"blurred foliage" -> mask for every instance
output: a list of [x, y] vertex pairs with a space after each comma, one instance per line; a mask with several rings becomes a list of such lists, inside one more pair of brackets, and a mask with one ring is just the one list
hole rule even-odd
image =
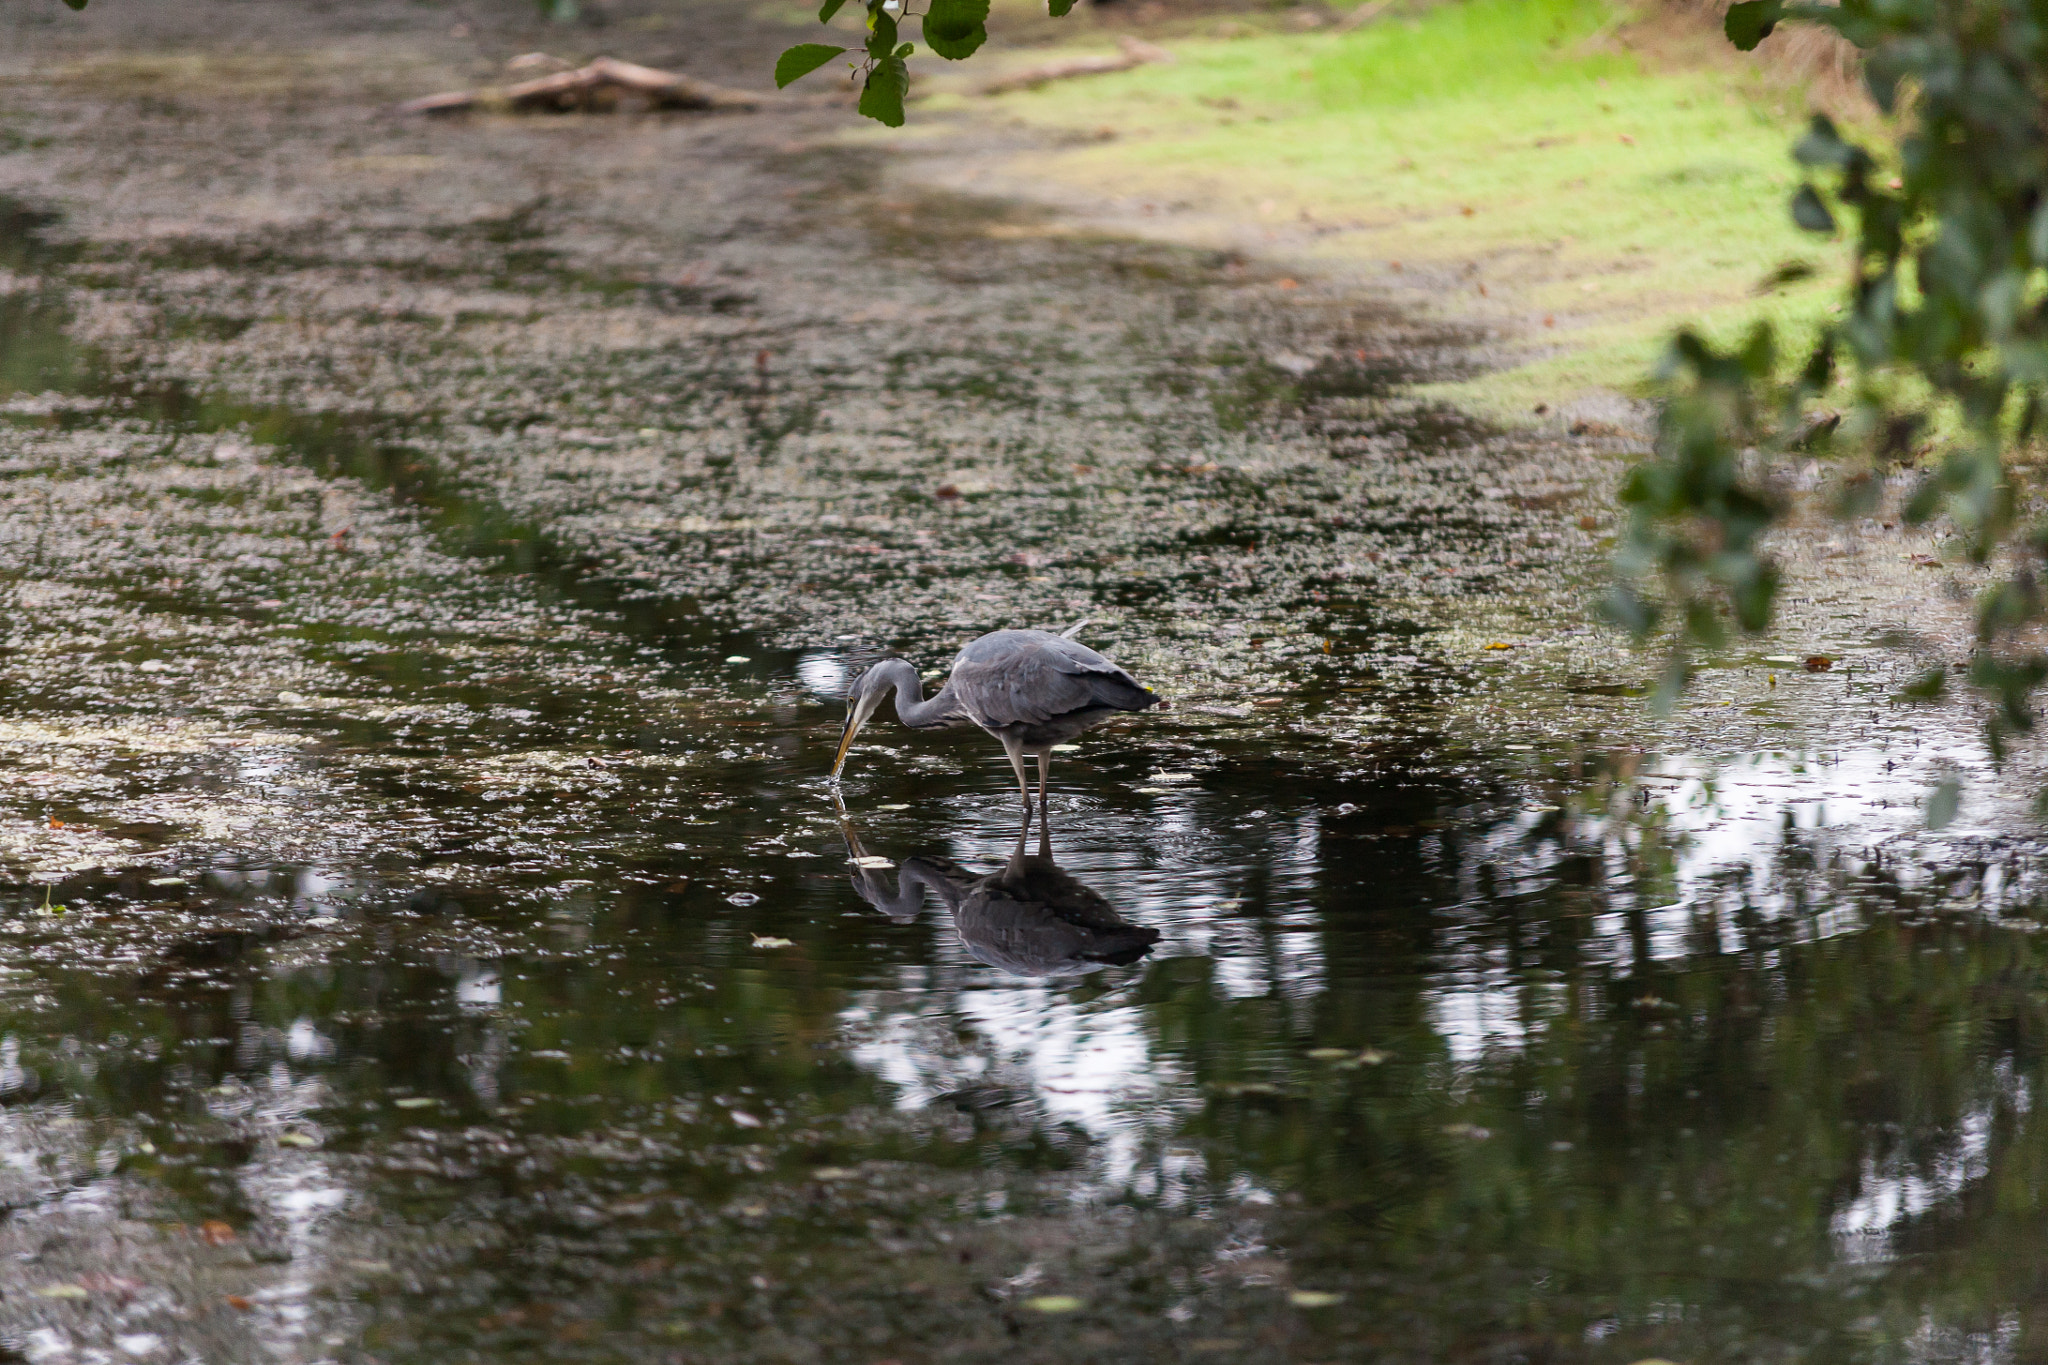
[[[780, 89], [850, 51], [862, 85], [859, 112], [890, 127], [902, 127], [909, 81], [906, 60], [915, 49], [911, 42], [899, 42], [901, 21], [914, 16], [903, 10], [899, 0], [865, 0], [867, 39], [861, 48], [819, 43], [801, 44], [784, 51], [776, 65], [773, 78]], [[948, 60], [963, 60], [978, 50], [987, 39], [988, 0], [930, 0], [920, 17], [923, 40], [934, 53]], [[820, 23], [829, 23], [844, 6], [847, 0], [826, 0], [819, 12]], [[1074, 0], [1048, 0], [1051, 13], [1058, 17], [1070, 11]]]
[[[1778, 576], [1761, 540], [1786, 514], [1772, 477], [1786, 462], [1827, 456], [1835, 468], [1836, 514], [1856, 517], [1876, 510], [1890, 485], [1904, 488], [1903, 518], [1916, 525], [1944, 518], [1971, 562], [1997, 561], [2003, 573], [1979, 600], [1977, 642], [1967, 678], [1995, 702], [1988, 728], [1994, 755], [2036, 722], [2033, 694], [2048, 675], [2048, 657], [2032, 639], [2044, 612], [2039, 580], [2048, 526], [2025, 524], [2005, 468], [2006, 454], [2035, 435], [2048, 373], [2048, 148], [2041, 131], [2048, 122], [2048, 5], [2038, 0], [1848, 0], [1824, 6], [1750, 0], [1730, 8], [1725, 31], [1738, 47], [1752, 49], [1783, 21], [1832, 30], [1862, 51], [1868, 92], [1897, 128], [1897, 145], [1868, 151], [1818, 114], [1792, 152], [1807, 174], [1789, 204], [1794, 222], [1811, 233], [1833, 237], [1847, 218], [1855, 247], [1840, 315], [1804, 358], [1783, 356], [1768, 324], [1726, 353], [1685, 332], [1672, 342], [1662, 375], [1667, 397], [1654, 454], [1630, 471], [1622, 495], [1632, 514], [1607, 614], [1642, 637], [1668, 626], [1676, 648], [1661, 697], [1670, 702], [1685, 682], [1687, 650], [1721, 645], [1729, 618], [1751, 633], [1769, 625]], [[1934, 673], [1908, 691], [1932, 697], [1943, 679]], [[1661, 581], [1661, 601], [1637, 591], [1645, 578]], [[1838, 390], [1840, 410], [1818, 406]]]

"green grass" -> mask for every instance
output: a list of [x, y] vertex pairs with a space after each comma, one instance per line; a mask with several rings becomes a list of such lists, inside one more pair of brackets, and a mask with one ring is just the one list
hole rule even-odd
[[1502, 417], [1594, 387], [1636, 388], [1671, 328], [1684, 321], [1729, 336], [1762, 313], [1810, 329], [1833, 291], [1835, 275], [1766, 301], [1751, 297], [1752, 286], [1785, 258], [1832, 259], [1837, 250], [1792, 227], [1784, 205], [1796, 180], [1787, 149], [1802, 115], [1795, 102], [1754, 85], [1745, 92], [1726, 65], [1655, 71], [1614, 40], [1625, 12], [1601, 0], [1467, 0], [1345, 34], [1292, 34], [1174, 42], [1177, 62], [964, 104], [1051, 130], [1117, 134], [1027, 156], [1011, 171], [1153, 211], [1162, 231], [1202, 240], [1252, 233], [1278, 254], [1401, 266], [1445, 312], [1491, 318], [1522, 348], [1522, 364], [1476, 381], [1440, 387], [1444, 395]]

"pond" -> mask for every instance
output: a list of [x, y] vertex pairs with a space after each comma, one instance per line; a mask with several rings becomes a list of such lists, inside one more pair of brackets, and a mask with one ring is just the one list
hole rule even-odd
[[[247, 148], [225, 139], [206, 196], [266, 193], [265, 221], [150, 229], [189, 189], [159, 185], [139, 208], [59, 173], [196, 137], [189, 116], [147, 123], [135, 148], [65, 126], [62, 88], [21, 116], [54, 140], [8, 211], [0, 326], [0, 868], [0, 1335], [17, 1360], [191, 1360], [2003, 1360], [2038, 1353], [2048, 959], [2037, 859], [1987, 805], [1927, 836], [1930, 782], [1982, 768], [1969, 732], [1902, 712], [1867, 621], [1850, 621], [1824, 674], [1744, 658], [1705, 681], [1707, 707], [1660, 733], [1639, 699], [1652, 669], [1586, 624], [1615, 460], [1601, 443], [1494, 433], [1400, 396], [1400, 383], [1481, 361], [1480, 339], [1232, 257], [1039, 233], [1032, 210], [918, 195], [869, 154], [796, 148], [823, 120], [443, 125], [377, 134], [319, 102], [275, 108]], [[1091, 732], [1054, 764], [1048, 854], [1023, 847], [1009, 764], [984, 735], [864, 731], [843, 784], [827, 782], [849, 677], [886, 653], [934, 671], [980, 630], [1090, 618], [1081, 635], [1170, 696], [1173, 708]], [[656, 162], [711, 187], [684, 208], [621, 172]], [[590, 199], [507, 200], [541, 174], [590, 177]], [[906, 252], [950, 252], [946, 289], [904, 270]]]

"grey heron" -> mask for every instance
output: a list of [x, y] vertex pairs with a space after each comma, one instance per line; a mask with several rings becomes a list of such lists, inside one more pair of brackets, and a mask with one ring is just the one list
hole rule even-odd
[[1161, 704], [1162, 699], [1104, 656], [1070, 637], [1089, 622], [1084, 619], [1060, 634], [1036, 630], [999, 630], [979, 637], [960, 650], [945, 686], [926, 700], [916, 668], [902, 659], [883, 660], [856, 677], [847, 693], [849, 712], [830, 777], [836, 782], [856, 736], [893, 692], [899, 721], [911, 729], [933, 729], [975, 724], [1001, 742], [1017, 777], [1028, 826], [1033, 803], [1022, 757], [1033, 753], [1038, 761], [1040, 814], [1043, 818], [1051, 749], [1107, 719]]

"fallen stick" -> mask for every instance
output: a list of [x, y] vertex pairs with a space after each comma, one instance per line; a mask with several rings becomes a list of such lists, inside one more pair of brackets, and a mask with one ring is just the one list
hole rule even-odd
[[1022, 89], [1032, 89], [1053, 81], [1088, 75], [1105, 74], [1128, 70], [1144, 64], [1173, 62], [1174, 58], [1168, 50], [1123, 34], [1119, 38], [1120, 54], [1077, 56], [1047, 63], [1002, 76], [983, 85], [979, 92], [984, 95], [994, 95]]
[[768, 102], [764, 96], [700, 81], [675, 73], [601, 56], [583, 67], [496, 88], [442, 93], [411, 100], [397, 106], [402, 114], [446, 114], [478, 108], [505, 108], [516, 112], [565, 111], [607, 106], [623, 91], [644, 97], [651, 108], [697, 110], [753, 110]]

